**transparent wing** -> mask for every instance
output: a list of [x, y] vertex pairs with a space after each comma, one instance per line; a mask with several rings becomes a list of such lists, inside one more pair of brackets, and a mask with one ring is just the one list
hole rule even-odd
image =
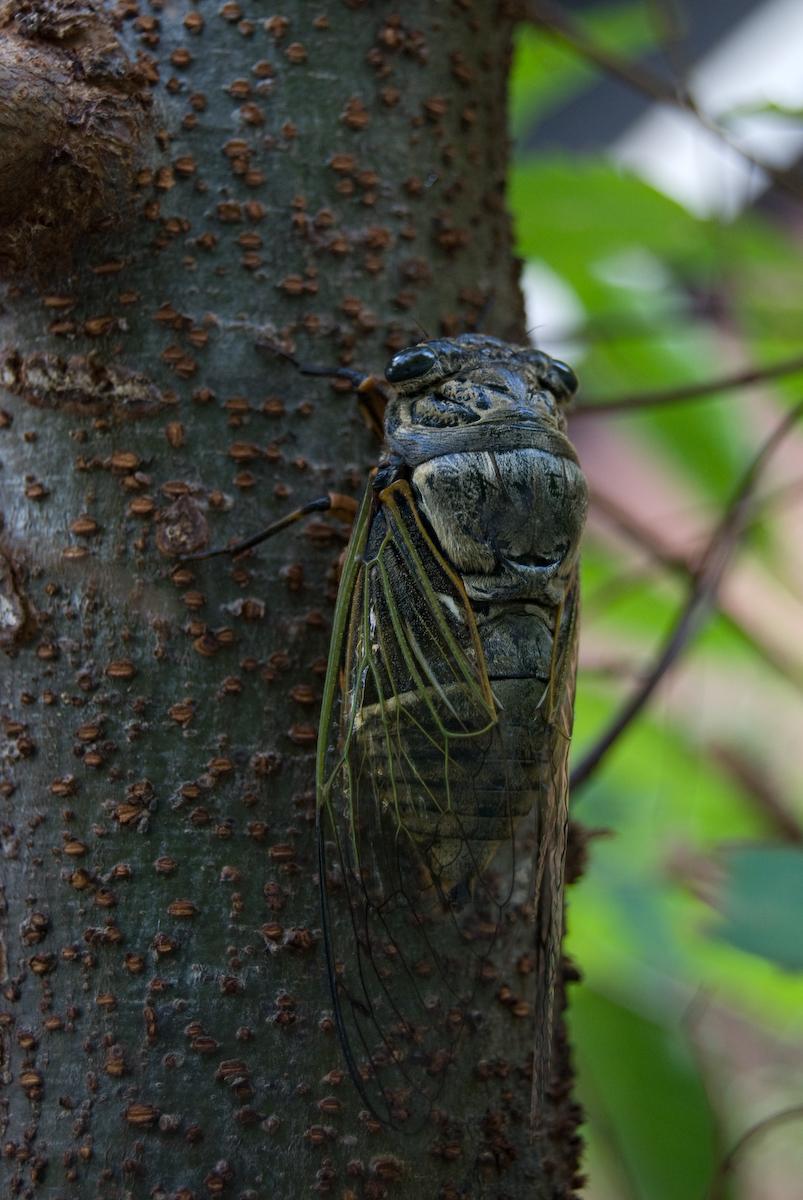
[[325, 691], [318, 759], [318, 827], [326, 944], [338, 1029], [350, 1070], [368, 1107], [383, 1122], [408, 1129], [421, 1125], [483, 1058], [483, 1015], [498, 989], [511, 929], [524, 921], [537, 972], [530, 965], [510, 993], [510, 1006], [535, 1020], [525, 998], [542, 972], [553, 975], [561, 924], [539, 909], [537, 893], [561, 871], [565, 841], [565, 738], [548, 736], [564, 706], [550, 692], [566, 689], [567, 638], [573, 647], [573, 632], [561, 617], [547, 680], [490, 680], [480, 629], [460, 579], [441, 554], [419, 516], [408, 484], [399, 480], [377, 496], [367, 495], [357, 522], [341, 584]]
[[549, 679], [544, 695], [544, 716], [543, 739], [545, 759], [539, 792], [537, 825], [539, 834], [534, 847], [533, 914], [535, 928], [534, 947], [534, 994], [546, 998], [534, 1024], [533, 1074], [531, 1108], [534, 1119], [540, 1112], [549, 1078], [554, 1022], [553, 1001], [558, 981], [564, 918], [563, 886], [568, 824], [569, 780], [568, 761], [574, 714], [579, 602], [579, 583], [576, 567], [567, 587], [566, 599], [556, 615]]

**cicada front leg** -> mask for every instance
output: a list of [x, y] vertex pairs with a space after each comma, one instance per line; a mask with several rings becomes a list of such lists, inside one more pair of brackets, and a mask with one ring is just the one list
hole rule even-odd
[[303, 375], [342, 380], [348, 383], [357, 394], [358, 406], [361, 415], [366, 425], [380, 442], [384, 441], [385, 429], [384, 420], [386, 408], [390, 398], [386, 381], [380, 377], [362, 372], [354, 368], [343, 366], [328, 366], [301, 362], [291, 355], [282, 352], [282, 357], [286, 358]]
[[354, 498], [338, 493], [332, 492], [309, 502], [286, 515], [250, 537], [227, 547], [221, 547], [186, 556], [185, 561], [198, 561], [220, 556], [236, 557], [262, 543], [312, 513], [328, 513], [348, 524], [352, 523], [357, 512], [358, 505]]

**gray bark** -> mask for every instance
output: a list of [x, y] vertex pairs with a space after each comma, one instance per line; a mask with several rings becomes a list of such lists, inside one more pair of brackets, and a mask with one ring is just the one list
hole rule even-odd
[[[0, 637], [6, 653], [1, 694], [5, 741], [0, 792], [3, 850], [0, 980], [3, 1069], [1, 1193], [34, 1198], [221, 1197], [286, 1200], [313, 1192], [340, 1197], [555, 1197], [572, 1195], [578, 1145], [562, 1031], [544, 1138], [532, 1147], [525, 1130], [467, 1087], [466, 1111], [408, 1138], [373, 1126], [342, 1068], [323, 961], [316, 879], [312, 761], [336, 567], [348, 531], [314, 519], [237, 565], [179, 564], [178, 554], [244, 536], [327, 489], [358, 494], [378, 448], [347, 392], [299, 373], [269, 348], [278, 344], [307, 360], [381, 370], [390, 352], [423, 336], [474, 326], [510, 339], [522, 336], [522, 310], [504, 202], [506, 76], [511, 28], [497, 5], [414, 0], [407, 4], [288, 0], [279, 16], [257, 0], [209, 4], [123, 0], [114, 7], [116, 34], [153, 94], [151, 143], [142, 142], [130, 224], [109, 232], [110, 220], [130, 203], [124, 190], [69, 248], [35, 238], [40, 219], [12, 214], [27, 255], [10, 262], [2, 314]], [[512, 1050], [494, 1059], [505, 1114], [526, 1108], [530, 1085], [508, 1011], [497, 1003], [489, 1013], [490, 1045]], [[41, 60], [69, 52], [74, 32], [58, 36], [35, 22], [21, 30]], [[14, 4], [3, 38], [17, 37], [14, 17], [47, 16], [52, 4]], [[21, 195], [37, 172], [21, 158]], [[68, 4], [90, 21], [97, 5]], [[47, 197], [58, 226], [58, 194]]]

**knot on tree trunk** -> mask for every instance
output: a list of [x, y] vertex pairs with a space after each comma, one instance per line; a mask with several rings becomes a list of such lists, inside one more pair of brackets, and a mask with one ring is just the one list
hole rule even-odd
[[76, 239], [118, 223], [145, 143], [151, 99], [146, 71], [124, 54], [111, 21], [98, 0], [12, 0], [0, 6], [0, 178], [4, 179], [0, 200], [0, 269], [5, 274], [52, 271], [54, 263], [67, 262]]

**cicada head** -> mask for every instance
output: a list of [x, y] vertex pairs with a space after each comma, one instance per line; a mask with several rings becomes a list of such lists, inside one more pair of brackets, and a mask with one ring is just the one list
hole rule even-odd
[[492, 337], [467, 333], [456, 338], [427, 341], [402, 350], [393, 357], [386, 370], [386, 377], [397, 393], [386, 414], [388, 434], [398, 427], [436, 429], [504, 421], [510, 418], [537, 419], [562, 430], [564, 424], [562, 410], [577, 390], [577, 378], [568, 365], [532, 348], [516, 347]]

